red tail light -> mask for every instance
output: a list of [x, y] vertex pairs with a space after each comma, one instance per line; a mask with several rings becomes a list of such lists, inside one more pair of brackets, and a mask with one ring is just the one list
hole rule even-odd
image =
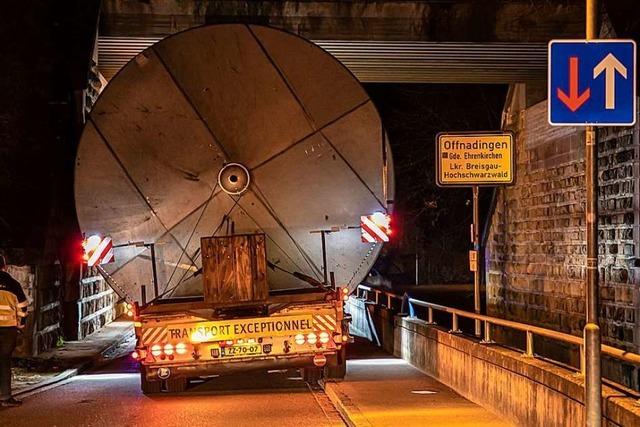
[[315, 366], [320, 367], [324, 366], [326, 364], [327, 360], [325, 355], [323, 354], [316, 354], [313, 359], [313, 362]]

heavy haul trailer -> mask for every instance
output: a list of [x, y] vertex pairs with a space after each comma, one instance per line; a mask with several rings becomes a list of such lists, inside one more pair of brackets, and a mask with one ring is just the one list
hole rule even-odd
[[266, 266], [265, 235], [250, 235], [204, 238], [202, 242], [204, 261], [203, 278], [205, 289], [203, 298], [184, 300], [159, 300], [144, 306], [136, 306], [134, 319], [137, 343], [133, 357], [141, 362], [141, 389], [146, 393], [165, 391], [173, 392], [184, 390], [189, 378], [226, 373], [239, 370], [301, 368], [305, 379], [312, 380], [322, 377], [341, 380], [345, 374], [345, 347], [349, 340], [348, 321], [344, 316], [343, 305], [348, 293], [348, 288], [330, 288], [318, 283], [319, 287], [286, 291], [268, 291], [266, 279]]
[[352, 292], [368, 273], [382, 247], [358, 227], [362, 215], [388, 214], [393, 200], [393, 162], [386, 135], [377, 110], [365, 90], [343, 65], [313, 43], [281, 30], [256, 25], [222, 24], [191, 29], [168, 37], [141, 52], [111, 79], [90, 112], [78, 149], [75, 178], [75, 201], [80, 229], [106, 254], [89, 257], [118, 295], [137, 307], [138, 358], [141, 362], [144, 390], [182, 389], [186, 378], [213, 372], [273, 366], [302, 366], [306, 377], [320, 374], [323, 357], [327, 359], [322, 371], [333, 376], [341, 376], [346, 329], [339, 288]]

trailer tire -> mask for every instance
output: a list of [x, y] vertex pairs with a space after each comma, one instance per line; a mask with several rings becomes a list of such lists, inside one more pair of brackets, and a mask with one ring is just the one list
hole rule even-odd
[[186, 390], [187, 384], [187, 377], [175, 377], [177, 378], [170, 377], [164, 381], [165, 389], [166, 392], [175, 393], [182, 392]]
[[336, 361], [335, 365], [328, 365], [324, 367], [324, 378], [328, 380], [343, 380], [346, 375], [346, 346], [343, 345], [341, 349], [337, 352], [336, 357]]
[[162, 392], [162, 381], [158, 380], [149, 380], [146, 378], [146, 374], [143, 370], [141, 373], [141, 389], [144, 394], [156, 394]]
[[304, 381], [310, 384], [314, 384], [318, 382], [322, 378], [323, 370], [322, 368], [314, 367], [310, 367], [306, 368], [302, 368], [301, 371], [302, 377]]

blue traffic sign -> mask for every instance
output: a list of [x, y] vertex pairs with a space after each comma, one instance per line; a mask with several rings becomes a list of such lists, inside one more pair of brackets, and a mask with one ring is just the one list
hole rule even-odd
[[548, 103], [549, 123], [553, 125], [614, 125], [629, 126], [635, 124], [636, 114], [636, 43], [632, 40], [554, 40], [549, 43], [548, 88]]

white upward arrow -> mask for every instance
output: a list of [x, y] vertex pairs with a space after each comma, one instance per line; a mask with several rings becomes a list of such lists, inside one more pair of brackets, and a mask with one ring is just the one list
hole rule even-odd
[[602, 72], [605, 72], [605, 108], [608, 110], [615, 109], [615, 72], [617, 71], [623, 78], [627, 79], [627, 69], [613, 54], [609, 53], [593, 70], [593, 76], [595, 80]]

